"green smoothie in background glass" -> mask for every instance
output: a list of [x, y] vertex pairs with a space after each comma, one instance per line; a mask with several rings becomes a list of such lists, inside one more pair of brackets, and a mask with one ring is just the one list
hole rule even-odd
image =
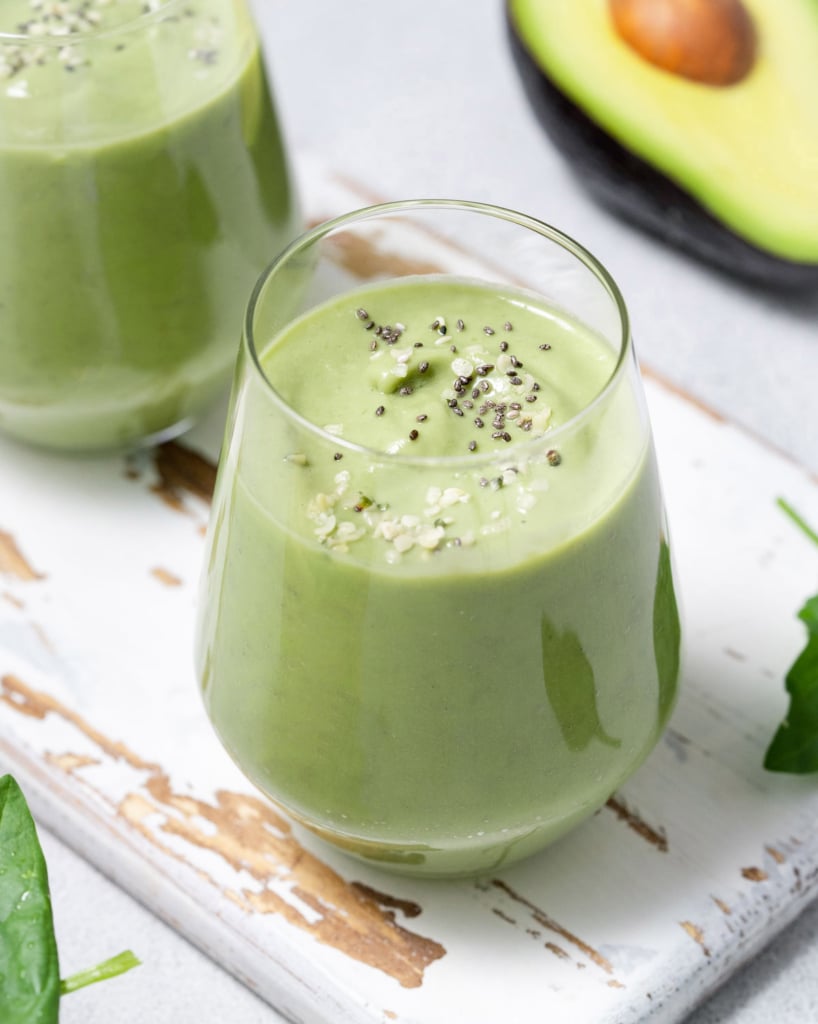
[[[679, 624], [662, 503], [648, 426], [621, 301], [610, 278], [577, 246], [538, 222], [493, 208], [421, 202], [366, 211], [314, 232], [290, 249], [262, 281], [251, 306], [211, 525], [199, 620], [197, 660], [207, 710], [228, 752], [261, 789], [327, 840], [394, 870], [440, 876], [487, 871], [540, 848], [597, 809], [651, 751], [672, 708], [679, 666]], [[388, 280], [348, 291], [337, 275], [320, 282], [335, 237], [408, 216], [430, 229], [457, 232], [458, 219], [495, 220], [494, 255], [509, 253], [505, 269], [486, 280], [456, 273]], [[535, 290], [517, 285], [533, 255], [519, 244], [528, 233], [531, 245], [554, 248], [569, 274], [550, 261], [556, 289]], [[586, 294], [593, 322], [581, 318]]]
[[253, 24], [242, 0], [2, 0], [0, 16], [0, 430], [42, 445], [79, 450], [122, 446], [182, 429], [228, 378], [235, 359], [240, 320], [247, 293], [261, 269], [299, 228], [290, 179]]

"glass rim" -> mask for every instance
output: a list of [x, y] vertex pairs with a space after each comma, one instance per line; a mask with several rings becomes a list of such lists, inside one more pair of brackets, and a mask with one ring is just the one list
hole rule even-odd
[[[153, 22], [162, 20], [168, 10], [184, 6], [190, 0], [163, 0], [160, 7], [146, 10], [144, 6], [125, 21], [109, 27], [96, 27], [59, 35], [46, 34], [37, 36], [0, 30], [0, 46], [34, 47], [50, 47], [63, 48], [116, 36], [129, 34]], [[36, 11], [32, 10], [32, 15], [36, 19]]]
[[[561, 438], [574, 432], [614, 391], [629, 364], [632, 354], [630, 319], [624, 298], [613, 277], [593, 254], [570, 236], [538, 218], [497, 205], [467, 200], [428, 198], [379, 203], [350, 211], [325, 221], [305, 231], [278, 254], [262, 272], [255, 285], [246, 308], [241, 345], [248, 355], [254, 371], [261, 378], [267, 394], [289, 419], [321, 440], [341, 451], [366, 456], [374, 461], [411, 466], [474, 466], [494, 464], [525, 453], [542, 453]], [[256, 310], [267, 282], [296, 255], [316, 242], [351, 224], [418, 210], [466, 212], [488, 216], [529, 229], [562, 247], [592, 272], [614, 303], [619, 318], [620, 344], [616, 362], [604, 386], [572, 417], [541, 435], [487, 452], [447, 455], [416, 455], [376, 449], [333, 434], [303, 415], [281, 395], [263, 369], [255, 340], [254, 323]]]

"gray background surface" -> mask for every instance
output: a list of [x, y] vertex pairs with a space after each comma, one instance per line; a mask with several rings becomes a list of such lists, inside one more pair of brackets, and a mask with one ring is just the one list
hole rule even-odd
[[[501, 0], [254, 0], [286, 136], [294, 150], [308, 151], [385, 199], [437, 196], [477, 199], [517, 208], [554, 223], [590, 248], [617, 278], [630, 305], [639, 355], [644, 363], [818, 473], [818, 295], [790, 298], [741, 285], [634, 231], [598, 208], [580, 188], [577, 171], [566, 165], [540, 129], [526, 103], [509, 54]], [[145, 965], [114, 983], [86, 990], [64, 1001], [62, 1024], [171, 1022], [185, 1024], [278, 1024], [277, 1014], [52, 837], [45, 835], [65, 974], [130, 946], [142, 956]], [[818, 1020], [818, 907], [813, 907], [691, 1017], [690, 1024], [800, 1024]], [[793, 608], [781, 608], [782, 617], [792, 615], [803, 595], [793, 594]], [[804, 510], [817, 523], [818, 509]]]

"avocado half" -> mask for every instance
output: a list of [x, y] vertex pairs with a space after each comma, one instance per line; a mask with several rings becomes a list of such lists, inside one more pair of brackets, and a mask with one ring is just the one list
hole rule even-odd
[[818, 0], [745, 0], [758, 35], [758, 53], [752, 71], [738, 84], [719, 88], [691, 81], [651, 65], [617, 35], [605, 0], [507, 0], [506, 9], [512, 52], [530, 102], [554, 142], [578, 172], [579, 179], [598, 200], [631, 222], [734, 274], [771, 286], [803, 288], [818, 285]]

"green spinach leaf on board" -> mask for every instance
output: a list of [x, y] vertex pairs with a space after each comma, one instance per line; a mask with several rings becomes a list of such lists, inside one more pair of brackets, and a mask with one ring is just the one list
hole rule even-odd
[[131, 951], [126, 951], [96, 966], [61, 981], [47, 870], [35, 825], [24, 796], [17, 782], [9, 775], [0, 776], [0, 1024], [58, 1024], [60, 996], [120, 974], [141, 963]]
[[[791, 698], [786, 716], [780, 725], [765, 755], [764, 766], [769, 771], [803, 774], [818, 772], [818, 593], [806, 602], [797, 614], [806, 627], [808, 636], [806, 644], [786, 675], [785, 686]], [[778, 504], [803, 532], [818, 546], [818, 535], [784, 500], [780, 499]]]
[[0, 780], [0, 1020], [5, 1024], [53, 1024], [57, 1019], [60, 994], [59, 962], [53, 926], [52, 911], [46, 866], [32, 817], [20, 788], [11, 776], [5, 775]]

